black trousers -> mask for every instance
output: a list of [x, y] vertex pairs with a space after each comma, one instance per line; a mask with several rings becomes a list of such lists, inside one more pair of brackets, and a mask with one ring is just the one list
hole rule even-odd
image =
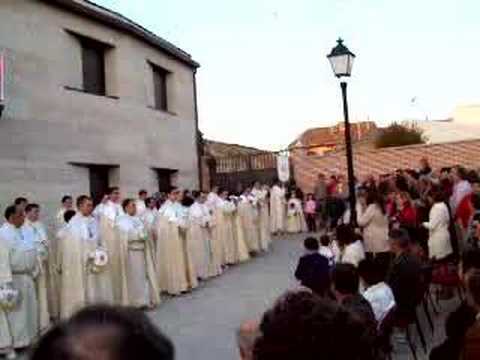
[[307, 225], [309, 232], [316, 232], [316, 218], [315, 214], [306, 214], [306, 219]]
[[382, 277], [386, 277], [387, 274], [392, 260], [392, 253], [390, 252], [382, 252], [376, 253], [366, 252], [366, 257], [369, 259], [373, 259], [377, 264], [382, 272]]

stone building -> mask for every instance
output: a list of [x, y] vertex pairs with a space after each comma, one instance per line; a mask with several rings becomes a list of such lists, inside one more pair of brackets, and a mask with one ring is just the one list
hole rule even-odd
[[23, 195], [52, 209], [57, 206], [61, 195], [90, 193], [98, 200], [107, 186], [119, 185], [124, 195], [134, 196], [141, 187], [153, 192], [163, 189], [171, 184], [192, 188], [199, 187], [198, 128], [195, 75], [199, 65], [190, 55], [121, 15], [85, 0], [2, 0], [0, 4], [0, 55], [5, 63], [4, 78], [3, 114], [0, 119], [0, 202], [2, 209], [14, 196]]

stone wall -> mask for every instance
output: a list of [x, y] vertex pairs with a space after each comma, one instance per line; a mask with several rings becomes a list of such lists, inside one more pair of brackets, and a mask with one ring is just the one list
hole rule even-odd
[[[370, 174], [377, 175], [393, 172], [395, 169], [418, 168], [420, 158], [426, 157], [434, 169], [456, 165], [461, 165], [471, 168], [480, 168], [480, 140], [465, 141], [430, 145], [418, 145], [388, 148], [377, 150], [354, 150], [354, 164], [356, 177], [360, 179]], [[331, 174], [346, 174], [346, 156], [344, 151], [329, 154], [322, 156], [311, 156], [299, 151], [295, 151], [291, 154], [294, 170], [294, 175], [297, 183], [306, 193], [313, 190], [318, 173]]]

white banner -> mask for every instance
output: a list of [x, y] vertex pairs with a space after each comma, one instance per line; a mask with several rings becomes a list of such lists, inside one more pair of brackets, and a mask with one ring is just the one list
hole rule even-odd
[[288, 153], [282, 153], [278, 155], [277, 156], [277, 171], [279, 180], [284, 183], [289, 181], [290, 179], [290, 172], [289, 157]]

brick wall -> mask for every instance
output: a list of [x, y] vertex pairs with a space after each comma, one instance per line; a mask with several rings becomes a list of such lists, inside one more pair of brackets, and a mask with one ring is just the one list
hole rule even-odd
[[[354, 150], [354, 164], [356, 177], [361, 179], [370, 174], [377, 175], [388, 173], [400, 168], [418, 168], [420, 159], [424, 157], [428, 158], [431, 165], [434, 169], [460, 164], [470, 168], [480, 168], [480, 139], [466, 141], [429, 145], [418, 145], [397, 147], [379, 150]], [[322, 156], [309, 156], [303, 151], [294, 151], [291, 155], [294, 171], [295, 180], [303, 191], [311, 192], [314, 187], [318, 173], [333, 174], [346, 174], [346, 157], [344, 151], [329, 154]]]

